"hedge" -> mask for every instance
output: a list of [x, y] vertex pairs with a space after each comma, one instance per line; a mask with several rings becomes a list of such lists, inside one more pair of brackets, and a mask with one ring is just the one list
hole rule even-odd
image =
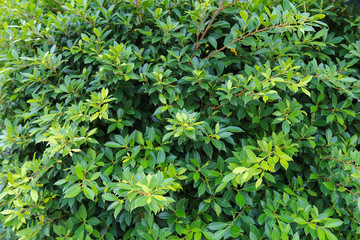
[[275, 239], [360, 239], [360, 114], [360, 63], [360, 13], [350, 1], [312, 0], [277, 1], [269, 0], [90, 0], [0, 0], [0, 239], [187, 239]]

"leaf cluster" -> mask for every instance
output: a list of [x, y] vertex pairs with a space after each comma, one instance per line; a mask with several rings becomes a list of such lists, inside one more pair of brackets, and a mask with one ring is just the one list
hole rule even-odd
[[195, 0], [41, 0], [0, 0], [0, 239], [162, 239], [321, 239], [360, 239], [360, 101], [360, 40], [360, 17], [346, 7], [349, 1]]

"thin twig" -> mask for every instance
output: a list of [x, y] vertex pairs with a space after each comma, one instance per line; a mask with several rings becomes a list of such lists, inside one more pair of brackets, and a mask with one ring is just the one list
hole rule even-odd
[[[199, 40], [198, 37], [195, 44], [194, 52], [199, 48], [199, 47], [201, 43], [198, 41], [200, 41], [204, 38], [210, 27], [214, 21], [216, 17], [223, 8], [223, 4], [225, 3], [225, 0], [222, 0], [219, 6], [219, 7], [213, 15], [213, 16], [211, 20], [208, 24], [206, 28], [202, 34]], [[191, 60], [194, 56], [194, 53], [191, 55]]]
[[[334, 183], [336, 186], [345, 188], [346, 191], [352, 194], [357, 197], [360, 197], [360, 195], [359, 194], [354, 192], [342, 185], [337, 183]], [[331, 182], [330, 179], [324, 177], [319, 175], [320, 174], [316, 174], [318, 177], [324, 181], [329, 182]], [[306, 169], [309, 173], [314, 174], [310, 169], [306, 167], [299, 163], [296, 164], [298, 164], [305, 168], [305, 171]]]
[[[280, 73], [279, 73], [269, 78], [263, 79], [265, 80], [260, 81], [260, 83], [262, 83], [266, 81], [274, 78], [280, 75], [286, 74], [286, 72], [282, 72]], [[235, 98], [240, 96], [244, 95], [244, 94], [248, 89], [245, 88], [245, 89], [238, 93], [234, 95]], [[221, 104], [217, 106], [213, 106], [212, 109], [213, 111], [218, 109], [222, 107], [223, 106], [225, 105], [223, 104]]]
[[291, 26], [291, 24], [280, 24], [273, 26], [264, 28], [264, 29], [257, 30], [253, 32], [247, 34], [234, 40], [221, 48], [211, 54], [206, 57], [205, 56], [202, 60], [206, 59], [214, 55], [219, 52], [223, 51], [225, 49], [230, 45], [236, 42], [240, 41], [245, 38], [249, 36], [255, 35], [256, 34], [260, 32], [266, 31], [275, 28], [280, 28], [286, 26]]
[[139, 22], [143, 21], [141, 20], [141, 16], [139, 12], [139, 0], [135, 0], [135, 3], [138, 16], [139, 20]]
[[326, 159], [339, 162], [346, 164], [359, 170], [360, 170], [360, 167], [358, 166], [356, 166], [352, 164], [351, 165], [352, 161], [350, 161], [346, 162], [348, 161], [343, 161], [343, 160], [330, 157], [326, 157], [325, 159]]
[[171, 15], [171, 14], [180, 2], [180, 0], [178, 0], [174, 5], [172, 9], [166, 14], [170, 15]]

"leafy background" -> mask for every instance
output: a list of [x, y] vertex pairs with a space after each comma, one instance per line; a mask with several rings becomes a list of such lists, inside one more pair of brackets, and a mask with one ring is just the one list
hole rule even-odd
[[42, 0], [0, 0], [0, 51], [0, 148], [0, 238], [5, 239], [319, 239], [358, 239], [360, 235], [360, 204], [359, 101], [360, 18], [357, 1], [279, 1], [257, 0], [241, 1], [127, 0]]

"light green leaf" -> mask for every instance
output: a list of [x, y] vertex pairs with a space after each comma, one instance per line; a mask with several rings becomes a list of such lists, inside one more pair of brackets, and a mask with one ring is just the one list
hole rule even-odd
[[95, 192], [94, 194], [93, 190], [87, 187], [85, 187], [84, 186], [83, 191], [85, 195], [88, 199], [94, 200]]
[[76, 175], [77, 175], [80, 180], [83, 180], [84, 178], [83, 170], [81, 166], [79, 165], [78, 164], [75, 168]]
[[330, 219], [332, 220], [328, 220], [325, 224], [324, 227], [329, 228], [334, 228], [342, 225], [343, 223], [344, 222], [338, 219]]
[[65, 198], [72, 198], [77, 196], [81, 191], [80, 184], [77, 184], [77, 185], [68, 189], [65, 193]]
[[317, 233], [319, 240], [325, 240], [326, 238], [325, 233], [321, 228], [317, 228]]
[[289, 165], [289, 164], [286, 160], [282, 159], [280, 159], [280, 163], [287, 171], [287, 169]]
[[177, 217], [184, 218], [186, 217], [185, 212], [182, 210], [176, 210], [175, 214], [176, 214]]
[[167, 172], [170, 178], [173, 178], [176, 174], [176, 170], [173, 164], [171, 162], [168, 167], [168, 171]]
[[117, 201], [118, 199], [119, 198], [115, 195], [110, 193], [106, 193], [102, 195], [102, 198], [107, 201]]
[[212, 222], [214, 223], [210, 223], [208, 226], [209, 229], [215, 231], [213, 230], [218, 230], [223, 229], [229, 225], [223, 222]]
[[294, 217], [294, 222], [299, 223], [297, 224], [302, 224], [303, 225], [308, 223], [304, 220], [304, 219], [300, 217], [296, 217], [295, 219]]
[[134, 208], [141, 207], [147, 204], [148, 198], [150, 197], [146, 196], [140, 196], [135, 199]]
[[246, 167], [238, 167], [234, 169], [233, 172], [233, 173], [237, 174], [245, 172], [247, 169]]
[[114, 142], [109, 142], [105, 143], [105, 146], [113, 148], [119, 148], [123, 147], [119, 144]]
[[37, 202], [38, 200], [38, 192], [36, 190], [32, 189], [30, 192], [30, 195], [34, 202]]

